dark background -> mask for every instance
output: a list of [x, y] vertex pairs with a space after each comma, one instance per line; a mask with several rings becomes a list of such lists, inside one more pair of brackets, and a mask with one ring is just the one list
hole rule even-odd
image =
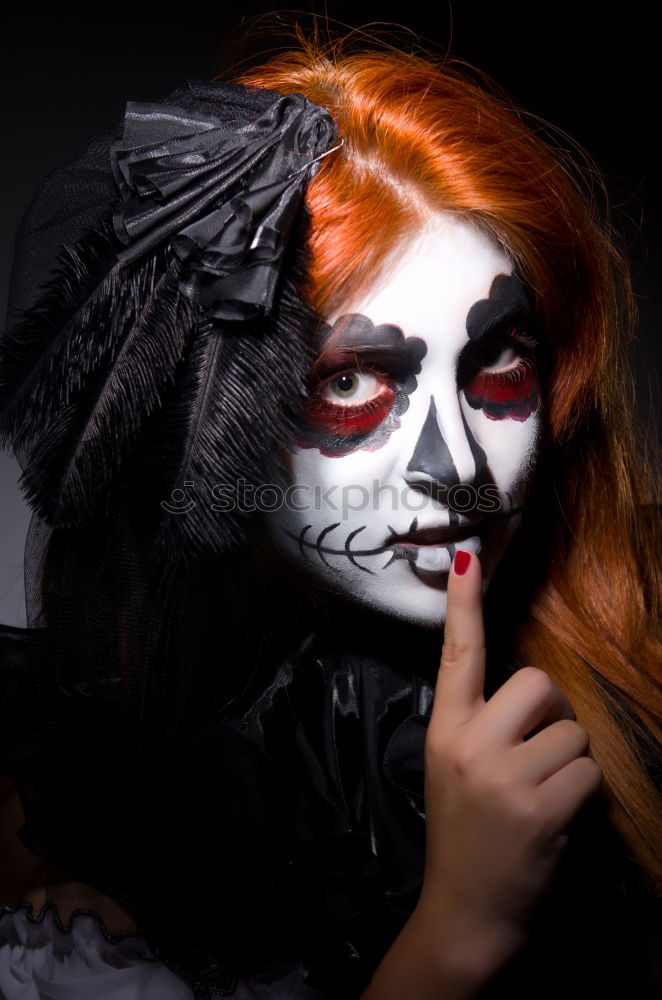
[[[444, 50], [481, 68], [510, 93], [515, 103], [553, 123], [580, 142], [597, 163], [610, 191], [616, 226], [622, 234], [632, 264], [641, 317], [640, 335], [632, 347], [641, 420], [662, 426], [662, 406], [659, 379], [662, 343], [658, 333], [662, 316], [660, 284], [662, 201], [658, 152], [660, 43], [652, 6], [638, 0], [617, 7], [618, 17], [598, 3], [510, 4], [465, 0], [430, 5], [328, 2], [327, 15], [353, 27], [373, 21], [389, 21], [405, 25]], [[3, 145], [1, 198], [0, 311], [4, 312], [14, 232], [34, 190], [47, 171], [120, 116], [127, 99], [159, 99], [188, 77], [211, 78], [227, 50], [227, 34], [245, 18], [283, 8], [274, 3], [179, 3], [171, 14], [157, 3], [131, 7], [112, 2], [76, 8], [26, 6], [25, 16], [17, 10], [3, 19], [0, 46]], [[15, 487], [16, 468], [4, 457], [0, 466], [0, 494], [3, 506], [0, 539], [0, 621], [21, 623], [20, 568], [26, 513]], [[308, 1], [300, 9], [323, 12], [325, 6]]]

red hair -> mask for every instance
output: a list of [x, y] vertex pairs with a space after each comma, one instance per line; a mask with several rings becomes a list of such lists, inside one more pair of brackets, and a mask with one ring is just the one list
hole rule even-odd
[[469, 72], [430, 57], [399, 53], [390, 48], [351, 52], [342, 42], [323, 47], [299, 38], [300, 47], [243, 74], [238, 82], [302, 95], [329, 109], [345, 142], [341, 150], [326, 158], [308, 190], [312, 254], [309, 294], [316, 308], [326, 311], [361, 291], [377, 277], [390, 252], [417, 229], [430, 209], [454, 212], [488, 232], [503, 247], [534, 294], [550, 353], [544, 411], [546, 439], [541, 460], [547, 464], [554, 495], [536, 530], [552, 532], [549, 554], [516, 637], [521, 657], [548, 672], [567, 695], [591, 738], [591, 754], [602, 767], [611, 818], [652, 880], [662, 887], [662, 812], [660, 798], [643, 759], [662, 734], [660, 601], [659, 526], [641, 521], [658, 499], [653, 464], [636, 440], [633, 426], [634, 390], [626, 353], [635, 318], [628, 270], [590, 193], [591, 172], [575, 167], [508, 106], [502, 94], [475, 81]]

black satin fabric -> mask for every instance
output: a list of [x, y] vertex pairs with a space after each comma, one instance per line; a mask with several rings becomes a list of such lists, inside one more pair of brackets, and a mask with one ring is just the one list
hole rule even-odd
[[[191, 733], [184, 755], [173, 763], [173, 781], [188, 791], [184, 810], [197, 817], [194, 827], [181, 822], [188, 849], [179, 860], [175, 896], [181, 898], [192, 886], [203, 887], [204, 898], [189, 898], [187, 913], [202, 918], [187, 930], [195, 945], [197, 966], [221, 984], [225, 965], [233, 963], [239, 974], [260, 965], [302, 959], [308, 970], [308, 985], [340, 997], [358, 996], [368, 983], [373, 970], [415, 906], [420, 888], [424, 857], [423, 748], [441, 642], [440, 634], [405, 626], [337, 604], [332, 617], [303, 622], [299, 639], [269, 672], [269, 680], [258, 679], [229, 712]], [[154, 927], [154, 935], [177, 964], [188, 962], [179, 932], [167, 933], [177, 923], [174, 914]], [[209, 898], [217, 900], [211, 915]]]
[[[99, 888], [140, 899], [141, 920], [150, 945], [194, 986], [197, 998], [231, 995], [239, 976], [300, 959], [307, 970], [307, 984], [334, 1000], [357, 999], [414, 907], [420, 889], [424, 860], [423, 750], [440, 649], [440, 634], [389, 620], [339, 603], [332, 613], [306, 619], [287, 652], [229, 708], [191, 721], [162, 763], [170, 793], [155, 803], [148, 836], [152, 871], [123, 876], [107, 843], [106, 878], [97, 861]], [[626, 848], [608, 823], [602, 801], [581, 812], [560, 868], [532, 923], [530, 941], [484, 991], [484, 998], [608, 997], [647, 1000], [660, 996], [659, 905], [637, 877]], [[16, 739], [4, 748], [6, 768], [18, 785], [39, 768], [39, 744]], [[5, 706], [18, 697], [22, 636], [3, 633], [4, 679], [10, 679]], [[495, 688], [519, 665], [513, 657], [488, 662], [488, 688]], [[119, 784], [107, 791], [107, 811], [125, 809]], [[39, 817], [28, 802], [26, 841]], [[81, 768], [80, 754], [68, 761], [74, 785]]]
[[128, 102], [121, 137], [110, 146], [110, 164], [121, 196], [113, 217], [115, 231], [127, 248], [118, 255], [122, 262], [133, 261], [169, 238], [180, 258], [188, 261], [188, 277], [180, 286], [184, 293], [201, 300], [207, 314], [218, 319], [235, 320], [268, 313], [272, 306], [283, 254], [305, 186], [338, 138], [330, 113], [299, 95], [285, 95], [229, 83], [190, 80], [160, 103]]

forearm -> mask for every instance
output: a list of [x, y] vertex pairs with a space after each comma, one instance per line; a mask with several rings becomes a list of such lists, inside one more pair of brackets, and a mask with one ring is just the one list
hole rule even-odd
[[520, 945], [498, 934], [492, 929], [463, 926], [456, 914], [451, 920], [437, 913], [434, 917], [422, 910], [416, 910], [378, 966], [368, 987], [361, 996], [361, 1000], [406, 1000], [414, 995], [418, 1000], [473, 1000]]

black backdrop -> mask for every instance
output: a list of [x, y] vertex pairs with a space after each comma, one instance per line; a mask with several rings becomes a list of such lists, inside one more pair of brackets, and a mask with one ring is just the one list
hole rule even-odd
[[[660, 270], [662, 251], [662, 199], [657, 155], [660, 46], [652, 5], [632, 0], [610, 15], [605, 4], [583, 0], [514, 4], [483, 0], [443, 0], [423, 5], [327, 0], [327, 15], [354, 27], [375, 20], [401, 23], [490, 74], [511, 94], [516, 103], [545, 118], [575, 137], [596, 160], [607, 181], [619, 226], [629, 249], [641, 313], [640, 336], [632, 348], [641, 417], [662, 427], [662, 409], [659, 373], [662, 360]], [[126, 99], [158, 99], [187, 77], [209, 78], [213, 74], [225, 39], [243, 18], [282, 8], [272, 0], [259, 3], [193, 3], [132, 5], [91, 3], [80, 7], [54, 3], [47, 7], [26, 3], [22, 9], [15, 0], [13, 10], [3, 16], [0, 34], [3, 152], [1, 163], [0, 311], [3, 315], [16, 226], [43, 174], [121, 114]], [[7, 513], [0, 533], [0, 553], [4, 535], [14, 547], [12, 557], [0, 558], [0, 617], [2, 621], [3, 568], [9, 565], [18, 573], [19, 545], [5, 520], [20, 517], [16, 500], [10, 496], [16, 477], [5, 459], [0, 462], [0, 494]], [[323, 11], [325, 0], [301, 0], [301, 9]]]
[[[659, 427], [662, 413], [657, 375], [662, 360], [660, 275], [662, 204], [657, 156], [660, 46], [651, 5], [635, 0], [608, 14], [606, 3], [574, 1], [510, 4], [484, 0], [444, 0], [431, 4], [328, 1], [327, 14], [352, 26], [376, 20], [400, 22], [491, 74], [522, 105], [573, 135], [594, 156], [607, 179], [619, 224], [629, 246], [641, 311], [641, 336], [634, 352], [642, 414], [654, 408]], [[24, 14], [17, 8], [3, 18], [0, 69], [3, 79], [2, 233], [0, 267], [0, 304], [3, 308], [15, 226], [43, 174], [121, 112], [124, 100], [157, 98], [188, 76], [211, 77], [224, 39], [243, 17], [281, 9], [280, 3], [179, 2], [170, 14], [159, 4], [132, 5], [91, 3], [77, 8], [59, 3], [43, 8], [28, 3]], [[323, 0], [303, 0], [300, 8], [324, 10]]]
[[[574, 1], [511, 4], [482, 0], [445, 0], [426, 4], [328, 1], [327, 14], [352, 26], [376, 20], [400, 22], [491, 74], [520, 104], [569, 132], [595, 157], [608, 182], [619, 224], [629, 246], [641, 311], [641, 335], [633, 353], [637, 372], [640, 408], [645, 418], [652, 408], [659, 427], [662, 422], [658, 374], [662, 360], [660, 275], [662, 206], [657, 157], [660, 44], [653, 18], [654, 6], [635, 0], [608, 14], [606, 3]], [[2, 238], [0, 242], [0, 307], [4, 307], [14, 228], [42, 175], [122, 111], [124, 100], [157, 98], [188, 76], [211, 77], [225, 36], [245, 16], [282, 9], [278, 2], [199, 3], [180, 2], [169, 14], [160, 4], [132, 5], [91, 3], [77, 8], [59, 3], [43, 8], [30, 4], [3, 17], [0, 68], [3, 78]], [[300, 8], [324, 10], [323, 0], [303, 0]]]

